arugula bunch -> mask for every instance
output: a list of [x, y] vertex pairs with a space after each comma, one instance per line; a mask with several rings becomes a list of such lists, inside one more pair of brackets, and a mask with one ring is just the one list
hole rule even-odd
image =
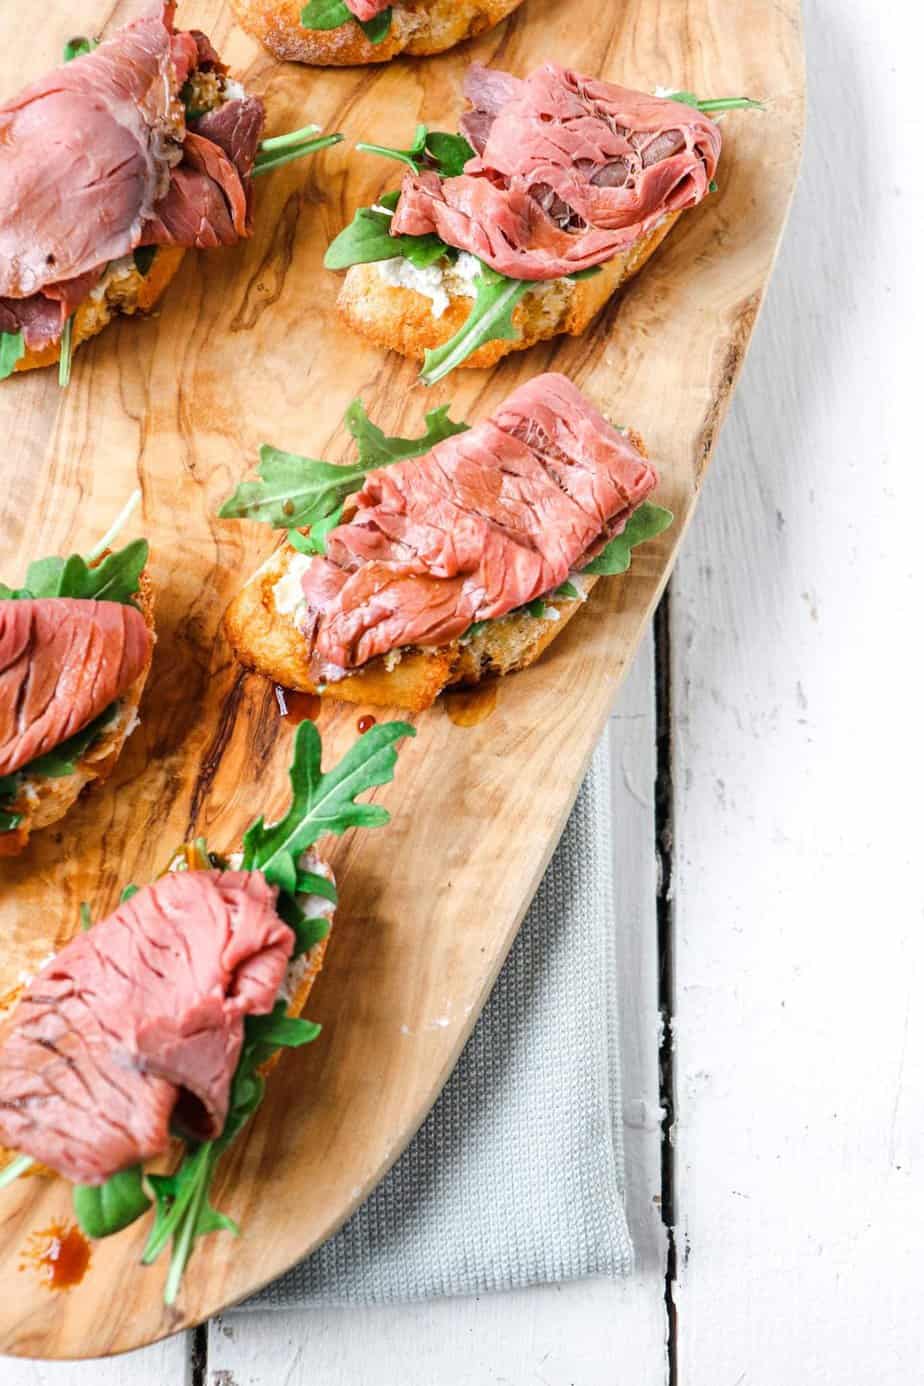
[[[265, 1089], [263, 1066], [281, 1049], [299, 1047], [316, 1039], [320, 1026], [286, 1014], [285, 1001], [278, 1001], [271, 1014], [246, 1017], [244, 1043], [232, 1081], [226, 1122], [219, 1137], [205, 1142], [186, 1141], [179, 1165], [169, 1174], [145, 1173], [140, 1165], [115, 1174], [101, 1186], [75, 1186], [73, 1198], [77, 1219], [87, 1235], [99, 1239], [122, 1230], [154, 1206], [154, 1222], [141, 1260], [150, 1265], [170, 1246], [170, 1262], [164, 1293], [165, 1303], [173, 1304], [195, 1243], [200, 1237], [217, 1230], [240, 1231], [232, 1219], [212, 1206], [210, 1192], [218, 1161], [262, 1102]], [[359, 794], [393, 780], [398, 741], [416, 734], [411, 725], [399, 721], [377, 725], [354, 743], [340, 762], [327, 772], [321, 771], [321, 738], [313, 722], [302, 722], [297, 731], [290, 774], [292, 797], [287, 814], [276, 824], [266, 824], [261, 815], [244, 834], [241, 870], [258, 870], [279, 889], [277, 911], [296, 933], [292, 958], [305, 953], [328, 934], [328, 919], [305, 914], [304, 897], [321, 897], [336, 904], [336, 890], [331, 880], [301, 867], [302, 854], [325, 834], [340, 834], [354, 827], [379, 827], [389, 822], [389, 812], [381, 805], [356, 802]], [[210, 859], [204, 843], [196, 843], [202, 861]], [[9, 1180], [4, 1170], [0, 1186]], [[17, 1173], [26, 1167], [17, 1160]]]
[[378, 46], [390, 33], [392, 15], [391, 6], [370, 20], [359, 20], [349, 9], [344, 0], [310, 0], [301, 11], [300, 20], [302, 27], [310, 30], [325, 31], [337, 28], [348, 22], [356, 23], [363, 31], [370, 43]]
[[[396, 461], [423, 455], [439, 442], [467, 429], [468, 425], [451, 420], [447, 404], [426, 413], [424, 434], [416, 438], [387, 437], [369, 418], [360, 399], [352, 402], [344, 419], [358, 446], [359, 459], [350, 465], [337, 465], [287, 452], [265, 445], [260, 449], [259, 481], [241, 483], [219, 511], [220, 517], [254, 519], [288, 531], [289, 542], [304, 553], [325, 553], [325, 535], [340, 522], [345, 500], [361, 488], [367, 473]], [[311, 529], [307, 537], [298, 532], [305, 527]]]

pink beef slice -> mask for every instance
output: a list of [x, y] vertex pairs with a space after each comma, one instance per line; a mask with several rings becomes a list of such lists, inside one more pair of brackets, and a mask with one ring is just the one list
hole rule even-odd
[[389, 6], [392, 0], [346, 0], [347, 7], [357, 20], [365, 22], [374, 19]]
[[74, 938], [29, 984], [11, 1020], [0, 1050], [0, 1143], [34, 1157], [76, 1183], [99, 1185], [114, 1173], [167, 1150], [171, 1120], [197, 1139], [215, 1138], [223, 1128], [246, 1015], [267, 1013], [273, 1009], [295, 938], [276, 912], [276, 891], [259, 872], [207, 871], [169, 873], [139, 892], [93, 929]]
[[438, 646], [454, 640], [474, 622], [501, 616], [553, 590], [625, 525], [630, 515], [656, 485], [657, 474], [628, 439], [615, 430], [565, 376], [549, 373], [536, 378], [514, 392], [493, 418], [438, 444], [427, 455], [370, 472], [356, 498], [353, 516], [327, 535], [326, 556], [313, 558], [302, 579], [307, 608], [303, 627], [318, 677], [336, 678], [378, 656], [407, 645]]
[[250, 234], [250, 177], [264, 122], [263, 104], [255, 97], [227, 103], [228, 112], [206, 116], [186, 127], [179, 92], [197, 67], [222, 73], [225, 69], [203, 34], [173, 30], [174, 5], [154, 4], [149, 13], [124, 27], [90, 53], [58, 67], [0, 107], [0, 333], [22, 333], [26, 348], [38, 351], [59, 339], [67, 316], [85, 300], [109, 262], [131, 253], [139, 245], [173, 244], [188, 247], [226, 246]]
[[392, 235], [436, 233], [446, 244], [470, 252], [504, 275], [530, 280], [555, 279], [602, 263], [627, 250], [668, 215], [698, 203], [706, 195], [722, 149], [718, 125], [693, 107], [586, 77], [549, 62], [523, 80], [476, 65], [469, 70], [465, 88], [472, 105], [459, 124], [477, 152], [460, 176], [443, 180], [432, 170], [406, 174], [391, 228]]
[[127, 690], [144, 670], [151, 652], [152, 637], [140, 612], [135, 607], [115, 602], [64, 598], [0, 599], [0, 776], [10, 774], [55, 748], [88, 725]]

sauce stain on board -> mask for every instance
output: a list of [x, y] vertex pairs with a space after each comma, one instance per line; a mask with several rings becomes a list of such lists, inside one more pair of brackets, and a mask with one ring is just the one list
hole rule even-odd
[[292, 690], [276, 684], [275, 694], [280, 716], [289, 722], [296, 725], [306, 720], [316, 721], [321, 708], [321, 698], [317, 694]]
[[44, 1286], [55, 1291], [64, 1291], [81, 1282], [89, 1268], [91, 1257], [90, 1243], [77, 1226], [70, 1223], [53, 1222], [46, 1228], [32, 1232], [23, 1253], [19, 1270], [36, 1269]]

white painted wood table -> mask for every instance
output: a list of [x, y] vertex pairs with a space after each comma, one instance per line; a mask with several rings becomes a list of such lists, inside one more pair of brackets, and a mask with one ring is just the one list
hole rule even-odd
[[924, 594], [916, 521], [924, 503], [919, 418], [922, 312], [913, 313], [912, 230], [920, 237], [920, 79], [912, 69], [917, 8], [906, 0], [806, 0], [810, 117], [803, 179], [778, 270], [693, 530], [656, 626], [622, 694], [609, 731], [615, 770], [613, 851], [617, 862], [630, 1220], [639, 1255], [638, 1275], [624, 1284], [597, 1282], [398, 1309], [237, 1315], [183, 1338], [107, 1363], [49, 1365], [2, 1361], [2, 1386], [524, 1386], [655, 1386], [672, 1378], [683, 1386], [905, 1386], [921, 1377], [921, 1231], [924, 1221], [924, 1009], [920, 1005], [924, 928], [919, 872], [920, 682], [915, 666]]

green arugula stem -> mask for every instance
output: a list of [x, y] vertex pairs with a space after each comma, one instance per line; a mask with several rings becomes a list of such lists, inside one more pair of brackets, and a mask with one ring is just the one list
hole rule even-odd
[[340, 132], [324, 136], [315, 136], [317, 126], [308, 126], [287, 136], [279, 136], [263, 143], [255, 161], [252, 173], [253, 177], [265, 173], [282, 165], [341, 142], [345, 138]]
[[111, 548], [113, 543], [130, 518], [142, 498], [142, 492], [140, 488], [136, 488], [131, 494], [128, 500], [109, 529], [102, 538], [87, 555], [87, 563], [92, 564]]
[[202, 1177], [193, 1181], [192, 1196], [182, 1220], [172, 1255], [164, 1292], [164, 1303], [169, 1306], [174, 1303], [191, 1253], [204, 1202], [207, 1198], [211, 1180], [214, 1146], [210, 1143], [202, 1148], [205, 1153], [203, 1160], [204, 1171]]
[[732, 98], [710, 99], [698, 101], [698, 108], [704, 113], [742, 109], [752, 109], [765, 110], [761, 102], [745, 97]]
[[290, 148], [308, 138], [321, 133], [321, 127], [316, 124], [310, 124], [297, 130], [277, 136], [264, 139], [260, 145], [260, 150], [268, 152]]
[[189, 1177], [184, 1186], [173, 1201], [170, 1211], [152, 1230], [141, 1257], [142, 1264], [147, 1265], [155, 1261], [182, 1223], [188, 1209], [201, 1184], [207, 1186], [207, 1180], [202, 1179], [203, 1167], [209, 1163], [213, 1142], [208, 1142], [201, 1144], [190, 1161]]
[[412, 152], [365, 142], [358, 142], [355, 146], [356, 150], [378, 155], [402, 162], [409, 167], [416, 173], [420, 173], [420, 159], [414, 157]]
[[0, 1172], [0, 1189], [7, 1187], [36, 1163], [35, 1159], [27, 1155], [21, 1155], [5, 1166]]

